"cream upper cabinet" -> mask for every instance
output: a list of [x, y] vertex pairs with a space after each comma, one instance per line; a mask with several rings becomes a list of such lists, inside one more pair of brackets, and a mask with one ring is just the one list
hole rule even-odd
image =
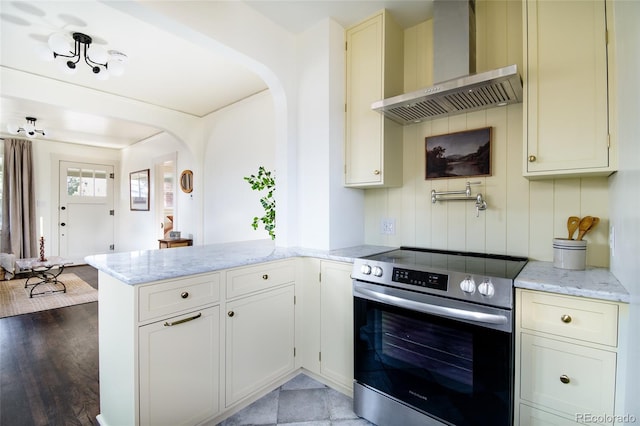
[[620, 325], [626, 311], [625, 305], [613, 302], [527, 290], [517, 289], [516, 294], [516, 411], [516, 425], [529, 426], [582, 424], [611, 424], [622, 408], [616, 404], [616, 384], [623, 373], [619, 366], [619, 349], [624, 342], [620, 337]]
[[373, 187], [400, 186], [402, 182], [402, 127], [393, 122], [371, 108], [372, 103], [385, 98], [401, 94], [403, 89], [403, 32], [387, 11], [383, 10], [361, 23], [346, 30], [346, 93], [345, 116], [345, 186], [366, 188]]
[[542, 178], [608, 175], [615, 171], [616, 165], [614, 145], [609, 123], [612, 88], [609, 83], [608, 62], [612, 53], [607, 42], [607, 17], [605, 0], [585, 1], [553, 1], [525, 0], [523, 9], [525, 34], [524, 39], [525, 90], [524, 97], [524, 153], [523, 175], [528, 178]]

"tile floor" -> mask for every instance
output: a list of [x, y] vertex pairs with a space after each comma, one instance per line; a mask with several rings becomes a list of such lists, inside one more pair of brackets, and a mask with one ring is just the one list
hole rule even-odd
[[372, 425], [372, 423], [357, 417], [352, 410], [352, 399], [301, 373], [280, 387], [219, 424], [218, 426], [262, 425], [317, 426], [359, 426]]

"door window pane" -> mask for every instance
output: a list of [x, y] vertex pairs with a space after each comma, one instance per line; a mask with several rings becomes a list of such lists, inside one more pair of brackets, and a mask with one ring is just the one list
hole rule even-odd
[[107, 172], [103, 170], [72, 168], [67, 168], [67, 194], [71, 196], [94, 197], [107, 197]]

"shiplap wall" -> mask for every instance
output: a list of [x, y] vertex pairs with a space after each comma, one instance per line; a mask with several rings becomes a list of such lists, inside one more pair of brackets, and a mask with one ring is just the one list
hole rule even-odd
[[[608, 267], [609, 259], [608, 238], [608, 191], [607, 178], [582, 178], [530, 181], [522, 177], [523, 139], [522, 103], [434, 120], [405, 127], [403, 144], [404, 170], [403, 186], [399, 188], [365, 190], [365, 222], [366, 244], [403, 245], [526, 256], [531, 259], [553, 261], [552, 238], [567, 236], [566, 221], [569, 216], [600, 216], [601, 222], [588, 236], [587, 265]], [[492, 126], [492, 175], [487, 177], [425, 180], [425, 137]], [[523, 34], [522, 6], [520, 1], [478, 0], [476, 4], [477, 34], [477, 72], [483, 71], [516, 63], [522, 71]], [[428, 21], [405, 30], [405, 92], [432, 85], [432, 22]], [[431, 204], [430, 191], [463, 190], [467, 180], [482, 182], [472, 187], [473, 193], [482, 192], [489, 206], [476, 217], [474, 202], [441, 202]], [[395, 219], [395, 235], [382, 235], [380, 222], [384, 219]]]

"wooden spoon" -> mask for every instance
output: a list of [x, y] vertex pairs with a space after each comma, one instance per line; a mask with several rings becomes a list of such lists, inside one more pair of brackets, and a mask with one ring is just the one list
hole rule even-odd
[[569, 240], [573, 240], [573, 236], [578, 227], [580, 220], [578, 217], [574, 216], [570, 216], [568, 219], [567, 223], [568, 233], [568, 238]]
[[577, 240], [580, 242], [588, 230], [592, 227], [594, 218], [591, 216], [585, 216], [580, 220], [578, 229], [579, 229]]
[[598, 217], [593, 217], [593, 221], [591, 225], [588, 230], [587, 230], [585, 234], [589, 232], [596, 227], [599, 222], [600, 222], [600, 218]]

